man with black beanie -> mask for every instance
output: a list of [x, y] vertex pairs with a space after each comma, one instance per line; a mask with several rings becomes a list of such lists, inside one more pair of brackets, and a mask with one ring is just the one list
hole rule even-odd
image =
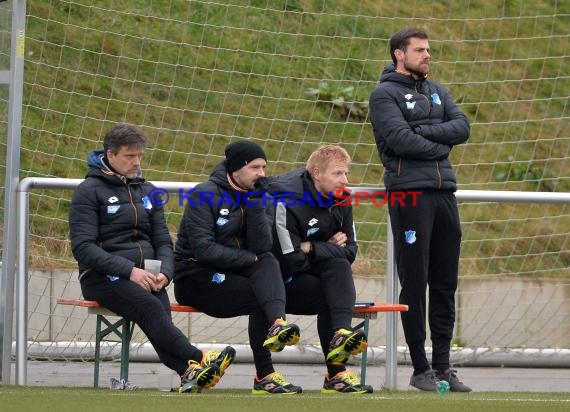
[[266, 155], [260, 146], [250, 140], [241, 140], [227, 145], [225, 152], [225, 159], [216, 166], [207, 182], [199, 184], [191, 194], [182, 219], [175, 248], [174, 290], [176, 299], [181, 304], [193, 306], [213, 317], [225, 318], [249, 315], [248, 332], [256, 370], [253, 389], [253, 394], [292, 394], [302, 392], [302, 388], [286, 381], [273, 367], [271, 353], [283, 350], [285, 346], [296, 344], [300, 338], [299, 326], [286, 322], [285, 309], [285, 290], [278, 262], [272, 253], [271, 214], [259, 198], [261, 194], [258, 186], [265, 179]]

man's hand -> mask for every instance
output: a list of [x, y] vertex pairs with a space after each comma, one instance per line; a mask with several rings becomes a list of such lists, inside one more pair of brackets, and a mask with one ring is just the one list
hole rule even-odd
[[255, 190], [260, 193], [267, 192], [269, 188], [269, 180], [265, 177], [261, 177], [255, 182], [254, 186]]
[[301, 251], [305, 254], [309, 254], [312, 248], [312, 245], [310, 241], [304, 241], [300, 243], [300, 247]]
[[327, 241], [330, 243], [332, 243], [337, 245], [341, 247], [345, 247], [347, 242], [347, 235], [343, 232], [337, 232]]
[[150, 292], [158, 292], [164, 287], [168, 284], [168, 278], [162, 273], [155, 275], [142, 269], [134, 267], [131, 272], [130, 279], [132, 282], [136, 283], [144, 289]]

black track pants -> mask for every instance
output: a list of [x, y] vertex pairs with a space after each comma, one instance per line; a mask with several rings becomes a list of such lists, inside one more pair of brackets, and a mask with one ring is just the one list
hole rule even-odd
[[188, 360], [202, 361], [202, 352], [190, 343], [185, 335], [173, 324], [171, 315], [169, 298], [166, 290], [164, 289], [157, 293], [150, 293], [137, 284], [127, 279], [120, 278], [112, 281], [106, 276], [93, 273], [88, 273], [81, 278], [81, 287], [84, 298], [96, 301], [106, 308], [138, 325], [148, 338], [164, 365], [182, 375], [188, 367]]
[[[326, 359], [334, 331], [340, 328], [351, 328], [353, 310], [356, 294], [350, 263], [346, 259], [334, 258], [311, 265], [311, 272], [294, 275], [286, 284], [287, 302], [286, 309], [287, 313], [301, 315], [317, 315], [317, 329], [323, 353]], [[328, 373], [333, 375], [346, 368], [327, 364]]]
[[[179, 277], [189, 268], [185, 262], [176, 262], [175, 271], [179, 280], [175, 281], [174, 293], [178, 303], [192, 306], [213, 317], [224, 318], [249, 315], [248, 331], [257, 375], [262, 378], [274, 371], [270, 352], [262, 347], [269, 328], [277, 318], [285, 317], [285, 290], [278, 263], [275, 257], [263, 259], [245, 270], [232, 272], [221, 270]], [[218, 274], [224, 276], [214, 276]]]
[[397, 203], [389, 208], [394, 239], [398, 274], [401, 286], [400, 303], [409, 305], [409, 311], [401, 314], [403, 328], [415, 371], [422, 371], [430, 368], [425, 351], [426, 329], [426, 289], [429, 284], [429, 298], [428, 317], [433, 348], [432, 359], [432, 368], [442, 370], [449, 367], [450, 346], [452, 338], [455, 319], [455, 293], [457, 288], [461, 233], [457, 203], [453, 193], [441, 191], [424, 191], [417, 198], [417, 205], [402, 205]]

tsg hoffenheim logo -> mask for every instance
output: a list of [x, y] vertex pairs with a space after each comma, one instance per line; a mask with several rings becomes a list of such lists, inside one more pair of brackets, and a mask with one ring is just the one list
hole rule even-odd
[[417, 239], [416, 238], [416, 232], [413, 230], [408, 230], [404, 232], [405, 236], [405, 239], [406, 243], [411, 244], [415, 243]]
[[143, 207], [148, 210], [152, 209], [152, 204], [148, 196], [142, 197]]
[[436, 105], [441, 105], [441, 101], [439, 96], [438, 93], [434, 93], [431, 95], [433, 103], [438, 104]]

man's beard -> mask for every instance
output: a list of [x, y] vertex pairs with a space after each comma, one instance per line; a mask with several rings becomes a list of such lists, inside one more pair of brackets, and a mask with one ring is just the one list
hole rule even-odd
[[418, 78], [423, 78], [427, 76], [427, 71], [425, 72], [420, 71], [414, 68], [410, 67], [405, 63], [404, 64], [404, 68], [405, 70], [413, 75]]

